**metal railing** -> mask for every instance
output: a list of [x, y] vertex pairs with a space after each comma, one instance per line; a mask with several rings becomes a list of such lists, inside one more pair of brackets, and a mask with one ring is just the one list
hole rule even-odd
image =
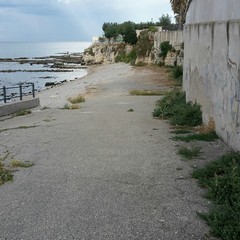
[[[1, 102], [7, 103], [7, 101], [12, 100], [18, 98], [22, 101], [24, 96], [32, 95], [33, 98], [35, 98], [35, 90], [34, 83], [24, 83], [14, 86], [10, 86], [8, 87], [4, 86], [0, 88], [0, 102]], [[11, 90], [17, 89], [17, 92]]]

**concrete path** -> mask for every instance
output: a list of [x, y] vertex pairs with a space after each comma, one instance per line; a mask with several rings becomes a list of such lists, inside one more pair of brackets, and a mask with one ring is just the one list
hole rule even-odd
[[[189, 240], [202, 239], [208, 228], [197, 216], [196, 211], [205, 211], [208, 203], [200, 197], [202, 193], [194, 180], [190, 178], [191, 169], [188, 163], [181, 160], [176, 151], [175, 143], [170, 140], [171, 136], [168, 123], [164, 121], [153, 119], [151, 113], [154, 108], [155, 102], [160, 97], [137, 97], [128, 95], [129, 90], [136, 88], [161, 88], [161, 75], [158, 82], [155, 80], [156, 74], [150, 70], [143, 71], [120, 64], [102, 67], [82, 80], [91, 82], [85, 102], [80, 110], [62, 110], [55, 107], [63, 102], [51, 103], [52, 108], [43, 110], [35, 110], [31, 115], [10, 119], [0, 122], [0, 129], [6, 129], [0, 133], [0, 142], [1, 156], [6, 150], [10, 153], [9, 158], [34, 162], [35, 166], [25, 169], [20, 169], [14, 175], [14, 181], [0, 186], [0, 240], [65, 240], [91, 239], [102, 240], [142, 240]], [[94, 79], [98, 79], [95, 84], [91, 83]], [[135, 112], [127, 112], [132, 108]], [[45, 99], [44, 106], [48, 104]]]

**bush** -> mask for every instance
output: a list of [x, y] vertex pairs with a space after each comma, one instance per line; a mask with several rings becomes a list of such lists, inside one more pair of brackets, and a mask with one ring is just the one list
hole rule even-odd
[[185, 126], [183, 125], [190, 126], [196, 126], [202, 124], [202, 116], [201, 107], [197, 103], [193, 104], [189, 103], [191, 102], [186, 102], [186, 97], [184, 92], [177, 90], [176, 90], [169, 93], [160, 101], [158, 105], [155, 109], [152, 116], [156, 117], [168, 119], [169, 118], [171, 124]]
[[170, 52], [172, 48], [172, 46], [169, 41], [165, 41], [161, 43], [160, 46], [161, 54], [160, 52], [160, 57], [164, 57], [162, 58], [165, 59], [169, 50]]
[[207, 198], [213, 201], [214, 205], [208, 214], [198, 214], [205, 219], [210, 226], [212, 234], [222, 239], [229, 240], [238, 240], [240, 235], [240, 225], [239, 221], [240, 217], [240, 153], [230, 153], [225, 155], [216, 161], [210, 163], [203, 168], [197, 169], [193, 172], [192, 176], [198, 180], [199, 184], [203, 187], [207, 188], [208, 191], [206, 195]]
[[178, 79], [178, 78], [182, 77], [183, 73], [183, 67], [181, 66], [175, 66], [172, 71], [172, 75], [174, 79]]
[[115, 58], [115, 62], [121, 62], [130, 63], [131, 65], [135, 65], [136, 57], [137, 59], [137, 54], [135, 49], [134, 49], [127, 55], [124, 51], [120, 51], [116, 57]]

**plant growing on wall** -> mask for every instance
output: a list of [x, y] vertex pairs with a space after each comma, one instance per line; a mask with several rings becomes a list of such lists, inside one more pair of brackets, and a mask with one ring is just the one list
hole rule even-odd
[[164, 57], [162, 58], [165, 59], [169, 50], [170, 51], [172, 50], [172, 46], [169, 41], [165, 41], [161, 43], [160, 46], [161, 54], [160, 52], [160, 57]]

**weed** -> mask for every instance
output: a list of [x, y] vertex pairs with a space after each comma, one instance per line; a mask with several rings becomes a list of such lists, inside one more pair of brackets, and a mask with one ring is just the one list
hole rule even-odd
[[171, 131], [171, 133], [176, 134], [183, 134], [192, 133], [192, 131], [188, 129], [178, 129]]
[[73, 97], [69, 97], [67, 100], [72, 104], [75, 104], [85, 102], [85, 98], [81, 95], [77, 95], [79, 96], [72, 98]]
[[19, 167], [26, 168], [30, 167], [34, 165], [33, 163], [26, 161], [27, 162], [23, 162], [19, 160], [12, 160], [11, 164], [13, 168], [14, 167]]
[[4, 167], [4, 166], [2, 162], [0, 162], [0, 185], [4, 184], [5, 182], [12, 181], [13, 177], [12, 171]]
[[66, 103], [63, 108], [60, 109], [73, 110], [80, 109], [80, 105], [78, 104], [68, 104]]
[[179, 154], [183, 157], [190, 160], [194, 158], [195, 157], [199, 156], [201, 153], [201, 148], [199, 147], [195, 147], [197, 146], [193, 147], [192, 145], [191, 149], [190, 149], [186, 147], [182, 147], [178, 150], [178, 154]]
[[27, 109], [25, 109], [18, 111], [16, 114], [16, 116], [22, 116], [26, 115], [31, 114], [31, 110]]
[[166, 94], [166, 91], [160, 90], [139, 90], [135, 89], [137, 90], [131, 90], [130, 93], [129, 91], [130, 95], [143, 96], [151, 96], [158, 95], [156, 96], [161, 95], [159, 96], [164, 95]]
[[132, 108], [127, 111], [128, 112], [134, 112], [134, 110]]
[[170, 52], [172, 48], [172, 46], [169, 41], [165, 41], [161, 43], [160, 46], [161, 51], [160, 56], [161, 58], [162, 56], [164, 60], [165, 59], [169, 50]]
[[70, 106], [70, 110], [73, 110], [80, 109], [80, 105], [78, 104], [71, 104]]
[[187, 142], [196, 141], [204, 141], [209, 142], [217, 140], [219, 138], [215, 131], [211, 131], [213, 132], [205, 133], [198, 133], [186, 135], [178, 136], [173, 137], [172, 139], [176, 141], [183, 141]]
[[240, 153], [236, 153], [232, 152], [227, 154], [223, 156], [219, 159], [206, 165], [204, 168], [197, 169], [191, 174], [194, 178], [198, 179], [198, 183], [203, 187], [207, 189], [205, 197], [213, 201], [213, 206], [207, 214], [198, 214], [202, 217], [207, 221], [211, 228], [211, 233], [215, 236], [225, 240], [238, 240], [240, 235], [240, 226], [239, 222], [240, 216]]
[[189, 126], [196, 126], [201, 124], [202, 122], [202, 114], [200, 105], [196, 104], [191, 104], [190, 102], [186, 102], [186, 97], [184, 92], [178, 90], [174, 90], [168, 93], [167, 93], [165, 97], [163, 97], [163, 99], [158, 102], [157, 106], [154, 110], [153, 115], [153, 117], [157, 117], [161, 118], [166, 119], [170, 118], [170, 123], [174, 125]]

